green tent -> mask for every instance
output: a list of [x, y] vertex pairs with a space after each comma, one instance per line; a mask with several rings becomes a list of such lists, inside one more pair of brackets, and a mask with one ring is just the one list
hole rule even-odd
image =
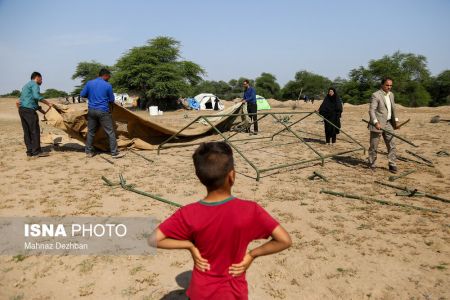
[[269, 104], [265, 98], [261, 96], [257, 95], [256, 96], [257, 106], [257, 110], [270, 110], [271, 108]]

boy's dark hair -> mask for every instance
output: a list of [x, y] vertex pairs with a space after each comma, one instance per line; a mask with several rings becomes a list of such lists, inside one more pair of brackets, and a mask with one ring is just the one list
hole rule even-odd
[[393, 81], [392, 78], [388, 77], [383, 77], [381, 80], [381, 85], [384, 85], [388, 80]]
[[207, 143], [203, 143], [194, 151], [193, 158], [196, 174], [202, 184], [206, 186], [210, 191], [221, 187], [224, 183], [228, 173], [234, 169], [233, 149], [225, 142], [209, 142]]
[[105, 75], [111, 75], [111, 73], [108, 69], [104, 68], [102, 68], [99, 72], [99, 76], [101, 77]]
[[247, 84], [250, 84], [249, 80], [247, 79], [246, 78], [243, 82]]
[[33, 80], [37, 77], [41, 77], [42, 79], [42, 75], [38, 72], [36, 72], [36, 71], [32, 73], [31, 76], [31, 80]]

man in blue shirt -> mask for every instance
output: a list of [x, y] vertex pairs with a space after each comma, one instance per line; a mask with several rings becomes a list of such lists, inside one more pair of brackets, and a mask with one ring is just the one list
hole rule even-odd
[[258, 129], [257, 114], [256, 116], [257, 111], [256, 92], [254, 88], [250, 86], [249, 81], [250, 80], [244, 80], [243, 85], [244, 89], [245, 89], [242, 102], [245, 102], [247, 105], [247, 112], [253, 115], [249, 115], [251, 120], [254, 125], [254, 131], [252, 132], [249, 126], [249, 130], [248, 128], [250, 134], [257, 135], [258, 131]]
[[85, 150], [87, 157], [92, 157], [95, 155], [93, 145], [94, 137], [99, 125], [101, 125], [109, 139], [110, 148], [111, 154], [113, 158], [119, 158], [124, 156], [124, 153], [119, 153], [114, 129], [114, 125], [111, 112], [110, 111], [110, 104], [114, 103], [115, 98], [113, 92], [112, 85], [107, 81], [110, 79], [111, 75], [110, 71], [106, 69], [101, 69], [99, 73], [99, 77], [93, 80], [88, 81], [80, 94], [81, 97], [88, 98], [88, 131]]
[[42, 83], [42, 75], [38, 72], [33, 72], [31, 75], [31, 79], [22, 89], [20, 98], [16, 104], [18, 108], [21, 121], [24, 133], [24, 141], [27, 149], [26, 153], [28, 157], [41, 157], [48, 156], [48, 154], [43, 152], [40, 145], [40, 133], [39, 118], [36, 111], [46, 114], [38, 104], [38, 102], [44, 103], [50, 107], [53, 105], [50, 102], [46, 101], [40, 93], [40, 86]]

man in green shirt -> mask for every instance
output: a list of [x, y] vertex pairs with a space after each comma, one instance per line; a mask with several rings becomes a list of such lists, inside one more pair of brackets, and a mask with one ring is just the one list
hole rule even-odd
[[46, 114], [38, 104], [38, 102], [44, 103], [50, 107], [53, 105], [44, 99], [40, 93], [40, 86], [42, 83], [42, 75], [38, 72], [32, 72], [31, 79], [22, 89], [20, 99], [17, 104], [24, 133], [24, 139], [27, 151], [26, 152], [28, 157], [40, 157], [47, 156], [42, 150], [40, 146], [40, 134], [39, 119], [36, 111], [39, 111], [44, 114]]

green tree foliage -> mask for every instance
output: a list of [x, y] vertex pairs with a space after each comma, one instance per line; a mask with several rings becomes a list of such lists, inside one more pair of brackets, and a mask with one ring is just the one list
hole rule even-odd
[[1, 95], [1, 97], [20, 97], [21, 93], [21, 91], [17, 90], [13, 90], [13, 91], [7, 94]]
[[180, 43], [174, 39], [169, 37], [158, 37], [149, 41], [146, 45], [133, 48], [126, 53], [117, 61], [111, 82], [115, 88], [138, 94], [141, 98], [149, 104], [154, 103], [164, 108], [171, 107], [180, 96], [185, 96], [191, 92], [196, 85], [200, 83], [201, 77], [205, 72], [201, 67], [193, 62], [180, 60]]
[[340, 87], [340, 91], [343, 101], [355, 104], [367, 103], [370, 98], [372, 93], [380, 88], [380, 82], [383, 77], [389, 77], [393, 79], [393, 91], [396, 97], [396, 102], [406, 106], [424, 106], [429, 104], [431, 97], [426, 88], [430, 83], [430, 73], [427, 67], [427, 61], [425, 56], [408, 53], [395, 52], [392, 56], [384, 56], [380, 59], [370, 61], [367, 68], [361, 67], [351, 70], [349, 74], [350, 78], [348, 82], [344, 82]]
[[433, 100], [430, 103], [431, 106], [435, 106], [444, 105], [450, 104], [450, 70], [446, 70], [430, 80], [429, 91]]
[[78, 95], [81, 91], [86, 83], [90, 80], [94, 79], [98, 76], [99, 72], [102, 68], [106, 68], [110, 70], [112, 68], [108, 66], [92, 60], [93, 61], [87, 62], [80, 62], [77, 66], [75, 72], [72, 76], [72, 80], [80, 79], [81, 83], [78, 87], [77, 85], [75, 89], [71, 94], [74, 95]]
[[276, 81], [276, 77], [273, 75], [269, 73], [262, 73], [255, 81], [255, 87], [258, 95], [260, 95], [266, 98], [271, 98], [278, 99], [280, 96], [280, 90], [281, 92], [280, 86]]
[[221, 99], [225, 99], [229, 100], [235, 97], [232, 97], [232, 90], [230, 85], [224, 81], [201, 81], [193, 90], [192, 94], [189, 95], [194, 96], [201, 93], [210, 93], [214, 94], [220, 98]]
[[332, 81], [325, 77], [305, 70], [304, 70], [296, 73], [295, 80], [289, 81], [283, 88], [281, 92], [283, 99], [299, 99], [300, 93], [303, 95], [307, 95], [310, 97], [321, 98], [325, 95], [327, 90], [331, 85]]
[[[201, 93], [211, 93], [217, 95], [220, 99], [231, 100], [237, 98], [242, 98], [244, 90], [243, 83], [247, 78], [241, 77], [238, 79], [231, 79], [228, 83], [224, 81], [202, 81], [191, 91], [194, 91], [190, 94], [194, 96]], [[251, 86], [255, 86], [255, 81], [251, 79], [248, 79]], [[260, 88], [256, 88], [257, 93], [259, 94]]]
[[64, 97], [68, 96], [68, 93], [64, 92], [66, 91], [62, 91], [55, 89], [48, 89], [41, 95], [45, 98], [53, 98]]
[[243, 97], [244, 90], [243, 85], [244, 80], [249, 80], [249, 84], [254, 87], [255, 86], [255, 82], [254, 80], [242, 77], [238, 78], [240, 79], [230, 79], [228, 83], [231, 88], [231, 92], [229, 97], [228, 98], [228, 99], [241, 98]]

